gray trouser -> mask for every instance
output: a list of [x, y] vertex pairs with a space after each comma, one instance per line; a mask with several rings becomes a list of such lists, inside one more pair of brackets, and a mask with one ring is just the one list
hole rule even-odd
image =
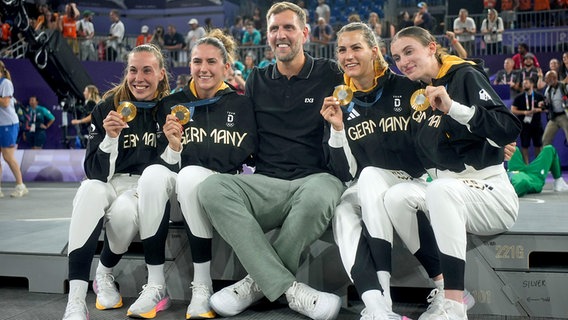
[[[256, 174], [235, 175], [221, 174], [211, 176], [199, 185], [198, 199], [215, 229], [234, 250], [241, 263], [269, 300], [273, 301], [279, 298], [294, 282], [302, 251], [321, 236], [327, 228], [333, 215], [333, 211], [344, 189], [343, 184], [335, 177], [325, 172], [294, 180], [283, 180]], [[278, 235], [273, 243], [269, 242], [264, 232], [280, 227]]]

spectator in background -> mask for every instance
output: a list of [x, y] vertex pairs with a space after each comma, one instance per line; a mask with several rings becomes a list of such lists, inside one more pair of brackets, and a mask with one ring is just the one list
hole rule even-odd
[[138, 46], [144, 44], [150, 43], [152, 39], [152, 35], [150, 34], [149, 33], [149, 28], [147, 25], [143, 25], [141, 28], [140, 35], [137, 36], [136, 42], [135, 46]]
[[534, 60], [534, 64], [536, 67], [540, 67], [538, 60], [534, 54], [530, 53], [529, 50], [528, 45], [525, 43], [519, 43], [517, 48], [517, 52], [512, 58], [514, 62], [514, 68], [516, 69], [520, 69], [523, 67], [524, 63], [524, 58], [526, 54], [532, 54]]
[[529, 148], [532, 142], [535, 158], [539, 154], [542, 149], [543, 141], [542, 143], [543, 132], [541, 116], [544, 106], [544, 96], [535, 90], [536, 81], [532, 78], [528, 77], [522, 81], [522, 88], [524, 92], [515, 97], [511, 106], [511, 112], [518, 117], [522, 123], [522, 127], [520, 135], [521, 145], [521, 152], [525, 163], [529, 164]]
[[229, 32], [232, 37], [234, 38], [237, 43], [242, 43], [242, 39], [244, 31], [243, 19], [240, 15], [235, 18], [234, 24], [229, 28]]
[[309, 21], [310, 12], [309, 11], [306, 7], [305, 2], [306, 1], [300, 0], [296, 2], [296, 3], [304, 12], [306, 16], [307, 22]]
[[258, 67], [261, 68], [265, 67], [270, 64], [273, 63], [277, 62], [276, 61], [274, 54], [274, 53], [270, 47], [266, 47], [264, 51], [264, 56], [263, 60], [259, 62]]
[[[554, 58], [553, 58], [549, 60], [549, 71], [555, 71], [558, 75], [560, 72], [560, 62], [558, 59]], [[559, 77], [558, 81], [562, 81], [563, 80]]]
[[331, 15], [331, 11], [329, 6], [327, 5], [325, 0], [318, 0], [318, 5], [315, 10], [315, 17], [316, 21], [319, 21], [319, 18], [324, 18], [327, 23], [331, 22], [330, 21]]
[[518, 82], [517, 80], [516, 89], [519, 91], [524, 91], [524, 86], [522, 82], [527, 78], [531, 78], [536, 87], [537, 82], [538, 84], [539, 72], [542, 76], [542, 70], [539, 68], [535, 68], [534, 63], [535, 59], [533, 53], [527, 53], [524, 57], [524, 68], [518, 71], [519, 73]]
[[40, 13], [37, 20], [34, 28], [36, 31], [43, 30], [58, 30], [59, 13], [53, 13], [50, 9], [47, 4], [41, 4], [38, 9]]
[[409, 11], [404, 10], [399, 13], [397, 20], [397, 27], [396, 31], [398, 31], [410, 26], [414, 25], [413, 21], [410, 18], [410, 14], [407, 12]]
[[256, 66], [256, 57], [253, 52], [248, 52], [245, 57], [244, 65], [244, 69], [242, 72], [243, 79], [246, 81], [248, 77]]
[[357, 13], [351, 13], [348, 17], [348, 23], [356, 22], [360, 22], [362, 21], [360, 15]]
[[530, 14], [529, 14], [533, 9], [532, 0], [519, 0], [518, 12], [519, 11], [520, 12], [519, 25], [520, 28], [530, 28], [531, 26], [531, 21]]
[[506, 29], [512, 29], [514, 28], [514, 24], [516, 21], [516, 11], [518, 8], [519, 4], [518, 0], [501, 0], [501, 16], [503, 19], [504, 24]]
[[72, 119], [71, 122], [72, 125], [81, 125], [81, 134], [88, 134], [88, 128], [91, 122], [91, 114], [97, 104], [100, 102], [101, 98], [100, 93], [98, 89], [95, 85], [87, 85], [84, 90], [83, 94], [85, 100], [82, 114], [76, 119]]
[[94, 26], [92, 22], [93, 12], [89, 10], [85, 10], [83, 13], [83, 19], [78, 21], [77, 22], [77, 36], [80, 43], [80, 59], [82, 60], [97, 61], [97, 56], [93, 40], [95, 33]]
[[27, 146], [26, 139], [26, 135], [29, 130], [29, 126], [30, 122], [29, 106], [25, 105], [18, 100], [14, 99], [14, 105], [19, 121], [19, 129], [18, 136], [16, 142], [19, 148], [21, 149], [25, 148], [21, 145], [23, 144]]
[[253, 21], [248, 21], [246, 24], [246, 29], [243, 35], [242, 41], [242, 45], [247, 46], [252, 46], [259, 45], [261, 41], [262, 37], [260, 31], [255, 28], [254, 23]]
[[484, 10], [493, 9], [497, 8], [496, 7], [497, 1], [495, 0], [483, 0], [483, 6]]
[[560, 65], [558, 76], [559, 80], [563, 81], [564, 83], [568, 83], [568, 52], [564, 52], [562, 56], [562, 62]]
[[187, 44], [187, 50], [191, 56], [191, 50], [195, 45], [199, 39], [205, 37], [205, 30], [204, 28], [199, 26], [199, 21], [196, 20], [198, 19], [192, 18], [186, 23], [189, 24], [189, 33], [188, 31], [186, 38], [185, 36], [185, 41]]
[[545, 101], [545, 107], [548, 114], [548, 121], [546, 125], [542, 139], [545, 146], [552, 144], [553, 140], [559, 129], [563, 129], [566, 138], [568, 135], [568, 85], [558, 81], [558, 77], [556, 71], [548, 71], [545, 76], [545, 80], [548, 85], [544, 93]]
[[150, 43], [154, 45], [158, 48], [162, 49], [164, 46], [164, 30], [163, 26], [157, 26], [154, 30]]
[[109, 34], [106, 40], [106, 57], [108, 61], [116, 61], [116, 60], [120, 53], [125, 32], [124, 24], [120, 20], [120, 14], [118, 10], [114, 9], [109, 12], [109, 17], [112, 23], [109, 29]]
[[177, 76], [176, 83], [176, 87], [171, 90], [170, 94], [172, 94], [183, 90], [183, 89], [188, 83], [191, 77], [189, 74], [181, 74]]
[[488, 9], [488, 16], [482, 21], [481, 31], [484, 36], [484, 41], [486, 45], [486, 54], [491, 55], [502, 54], [502, 46], [504, 27], [503, 23], [502, 18], [498, 17], [498, 12], [494, 9]]
[[255, 7], [253, 10], [252, 17], [251, 19], [254, 25], [254, 28], [260, 32], [262, 37], [262, 32], [265, 28], [264, 20], [264, 18], [259, 7]]
[[313, 28], [311, 40], [314, 43], [318, 44], [315, 54], [316, 57], [326, 57], [330, 58], [332, 53], [327, 50], [331, 49], [327, 46], [333, 38], [333, 31], [332, 27], [328, 24], [324, 18], [318, 18], [318, 24]]
[[374, 33], [378, 41], [382, 38], [383, 31], [383, 27], [381, 23], [380, 19], [377, 13], [375, 12], [371, 12], [368, 19], [367, 24], [371, 29]]
[[11, 42], [12, 35], [11, 31], [12, 29], [11, 25], [7, 22], [2, 23], [0, 19], [1, 30], [0, 28], [0, 49], [10, 46], [12, 41]]
[[464, 48], [470, 55], [474, 53], [475, 37], [476, 29], [476, 25], [474, 20], [468, 16], [468, 10], [463, 8], [459, 10], [459, 16], [454, 20], [453, 25], [453, 31], [456, 35], [458, 40]]
[[[11, 74], [0, 59], [0, 153], [9, 167], [15, 178], [16, 184], [14, 192], [10, 194], [13, 197], [21, 197], [27, 194], [28, 190], [23, 182], [22, 175], [19, 164], [15, 157], [15, 151], [17, 148], [16, 141], [19, 129], [19, 120], [15, 108], [14, 88], [11, 79]], [[0, 183], [2, 176], [2, 167], [0, 164]], [[0, 187], [0, 198], [4, 196]]]
[[63, 37], [67, 40], [67, 42], [72, 49], [73, 53], [77, 56], [79, 55], [79, 46], [77, 38], [77, 20], [80, 16], [80, 13], [75, 3], [71, 2], [65, 5], [65, 15], [61, 16], [59, 20], [59, 24], [58, 28], [62, 33]]
[[515, 84], [519, 81], [519, 75], [517, 70], [514, 70], [514, 62], [512, 58], [506, 58], [504, 61], [504, 69], [499, 70], [496, 75], [494, 79], [493, 84], [498, 85], [509, 85], [510, 89], [510, 98], [513, 99], [519, 92]]
[[235, 90], [238, 94], [243, 95], [245, 94], [245, 87], [246, 83], [242, 76], [242, 71], [235, 69], [231, 67], [227, 72], [226, 82], [230, 84]]
[[46, 131], [54, 122], [55, 118], [53, 114], [45, 107], [38, 104], [37, 96], [31, 96], [29, 99], [29, 109], [28, 109], [30, 121], [30, 128], [28, 134], [27, 132], [26, 140], [30, 146], [34, 149], [42, 149], [46, 141], [47, 135]]
[[417, 26], [425, 29], [429, 31], [431, 31], [433, 27], [433, 20], [431, 15], [428, 11], [428, 6], [426, 2], [419, 2], [417, 6], [419, 10], [415, 15], [413, 21], [414, 26]]
[[168, 25], [168, 32], [164, 36], [164, 44], [163, 49], [168, 50], [169, 54], [170, 61], [174, 63], [174, 66], [177, 66], [177, 63], [180, 62], [179, 58], [179, 54], [182, 49], [187, 45], [184, 38], [181, 34], [177, 32], [175, 25]]
[[533, 6], [533, 10], [535, 13], [532, 18], [534, 23], [532, 24], [536, 27], [550, 27], [550, 21], [551, 0], [534, 0]]

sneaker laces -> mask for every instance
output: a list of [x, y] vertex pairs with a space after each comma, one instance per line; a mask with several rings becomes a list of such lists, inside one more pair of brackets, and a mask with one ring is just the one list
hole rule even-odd
[[313, 310], [315, 307], [317, 301], [318, 295], [310, 288], [306, 286], [301, 285], [297, 282], [294, 282], [292, 286], [292, 292], [289, 303], [291, 307], [295, 307], [296, 309], [309, 310]]
[[202, 284], [191, 282], [192, 296], [192, 302], [196, 297], [203, 298], [208, 297], [212, 294], [208, 286], [204, 284]]
[[444, 296], [443, 291], [438, 289], [439, 288], [434, 288], [430, 293], [427, 298], [427, 303], [428, 301], [429, 305], [427, 308], [427, 310], [431, 309], [436, 307], [443, 308], [444, 302]]
[[114, 292], [116, 289], [115, 290], [114, 279], [115, 281], [114, 276], [110, 273], [105, 273], [100, 275], [100, 278], [96, 279], [97, 281], [97, 287], [98, 291], [103, 291], [110, 290]]
[[233, 291], [237, 296], [242, 297], [250, 296], [254, 296], [255, 294], [256, 293], [261, 291], [257, 284], [256, 283], [252, 278], [248, 276], [244, 278], [242, 282], [237, 285], [233, 287]]
[[163, 299], [160, 291], [163, 290], [164, 286], [162, 285], [148, 284], [146, 284], [142, 286], [142, 290], [139, 294], [141, 295], [138, 299], [139, 300], [147, 298], [153, 300], [154, 297], [158, 296], [159, 299]]
[[75, 298], [73, 299], [68, 301], [65, 312], [65, 315], [69, 315], [75, 313], [84, 313], [86, 309], [86, 306], [84, 301], [79, 298]]

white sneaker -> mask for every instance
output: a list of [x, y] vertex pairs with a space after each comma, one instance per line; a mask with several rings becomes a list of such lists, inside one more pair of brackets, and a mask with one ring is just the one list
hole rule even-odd
[[[429, 317], [426, 319], [445, 320], [467, 320], [467, 314], [466, 310], [467, 306], [465, 304], [449, 299], [444, 299], [443, 304], [439, 307], [429, 313]], [[422, 316], [418, 320], [423, 319]]]
[[68, 301], [64, 315], [62, 320], [89, 320], [89, 313], [85, 301], [79, 298], [75, 298]]
[[553, 187], [554, 191], [559, 192], [563, 192], [568, 191], [568, 184], [566, 183], [562, 177], [555, 180], [554, 183]]
[[206, 285], [192, 282], [192, 294], [191, 301], [187, 309], [186, 314], [186, 319], [209, 319], [217, 317], [211, 306], [209, 301], [212, 294], [212, 288]]
[[286, 297], [291, 309], [312, 319], [317, 320], [328, 320], [335, 319], [339, 312], [341, 305], [341, 301], [339, 297], [333, 294], [321, 292], [314, 289], [305, 284], [297, 282], [294, 282], [292, 286], [286, 291]]
[[228, 317], [236, 315], [242, 312], [254, 303], [260, 300], [264, 295], [258, 286], [248, 274], [244, 279], [230, 286], [224, 288], [210, 297], [210, 304], [216, 313], [224, 317]]
[[408, 317], [399, 315], [391, 311], [386, 312], [377, 310], [373, 312], [371, 312], [365, 308], [361, 313], [362, 318], [361, 316], [360, 320], [413, 320], [409, 318]]
[[109, 273], [96, 273], [95, 279], [93, 282], [93, 290], [97, 297], [96, 300], [96, 308], [100, 310], [113, 309], [119, 308], [123, 306], [122, 298], [115, 284], [113, 275]]
[[22, 197], [27, 194], [30, 193], [24, 184], [19, 184], [15, 186], [15, 190], [10, 194], [12, 198], [13, 197]]
[[429, 304], [426, 311], [422, 313], [418, 320], [425, 320], [436, 319], [437, 316], [443, 308], [445, 298], [443, 289], [434, 288], [427, 297], [427, 301]]
[[143, 285], [143, 289], [139, 297], [130, 307], [127, 312], [127, 316], [137, 318], [143, 318], [148, 319], [156, 317], [157, 312], [165, 310], [169, 308], [171, 304], [170, 298], [164, 285], [147, 284]]

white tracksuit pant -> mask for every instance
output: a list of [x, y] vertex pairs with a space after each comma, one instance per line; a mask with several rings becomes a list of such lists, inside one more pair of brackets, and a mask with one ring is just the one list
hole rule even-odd
[[467, 244], [466, 233], [468, 232], [479, 235], [493, 235], [507, 230], [515, 223], [518, 213], [518, 198], [504, 170], [501, 174], [482, 179], [470, 179], [440, 178], [428, 183], [414, 181], [394, 186], [386, 192], [384, 199], [386, 208], [394, 227], [403, 241], [409, 248], [416, 246], [416, 210], [423, 210], [429, 217], [441, 254], [442, 270], [444, 274], [444, 282], [447, 289], [463, 290], [464, 282], [464, 273]]

